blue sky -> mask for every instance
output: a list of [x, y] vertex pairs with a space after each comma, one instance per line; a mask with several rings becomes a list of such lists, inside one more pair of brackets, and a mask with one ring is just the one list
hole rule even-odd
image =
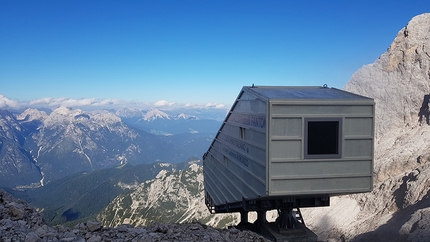
[[163, 99], [167, 103], [222, 104], [231, 105], [243, 85], [327, 85], [342, 89], [354, 72], [364, 65], [372, 63], [389, 47], [399, 30], [405, 26], [412, 17], [430, 11], [430, 2], [426, 1], [321, 1], [165, 1], [78, 1], [74, 0], [44, 1], [1, 0], [0, 5], [0, 94], [5, 98], [17, 101], [74, 99], [72, 100], [121, 100], [129, 102], [156, 102]]

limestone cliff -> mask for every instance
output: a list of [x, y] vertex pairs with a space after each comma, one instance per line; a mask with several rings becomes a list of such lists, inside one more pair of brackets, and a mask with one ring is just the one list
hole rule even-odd
[[305, 216], [310, 227], [320, 235], [320, 239], [325, 239], [363, 241], [430, 241], [430, 218], [426, 215], [430, 214], [430, 123], [429, 119], [430, 81], [430, 14], [423, 14], [413, 18], [404, 28], [400, 30], [388, 50], [372, 64], [364, 66], [355, 73], [344, 89], [351, 92], [370, 97], [375, 99], [376, 104], [375, 135], [374, 190], [370, 193], [332, 198], [331, 208], [314, 209], [306, 211]]
[[372, 64], [367, 65], [358, 70], [344, 88], [345, 90], [364, 95], [374, 98], [378, 106], [376, 112], [377, 119], [376, 126], [377, 138], [381, 139], [387, 132], [394, 128], [399, 128], [408, 127], [415, 125], [419, 122], [427, 122], [429, 125], [429, 112], [428, 107], [430, 88], [430, 14], [423, 14], [413, 18], [408, 25], [399, 31], [393, 42], [386, 52]]

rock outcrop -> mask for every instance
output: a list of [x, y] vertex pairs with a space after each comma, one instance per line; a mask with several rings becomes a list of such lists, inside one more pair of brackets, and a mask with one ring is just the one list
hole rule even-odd
[[203, 167], [196, 163], [191, 163], [188, 168], [171, 172], [163, 169], [155, 178], [144, 182], [118, 196], [109, 203], [96, 217], [103, 225], [115, 227], [124, 223], [131, 224], [135, 226], [145, 226], [154, 222], [165, 223], [184, 223], [195, 219], [207, 225], [219, 228], [224, 228], [230, 225], [237, 225], [240, 221], [239, 214], [210, 214], [204, 202]]
[[406, 128], [423, 122], [429, 124], [429, 116], [430, 114], [428, 104], [430, 97], [430, 14], [423, 14], [413, 18], [408, 25], [399, 31], [393, 42], [386, 52], [375, 61], [375, 63], [364, 66], [355, 73], [344, 88], [345, 90], [374, 98], [377, 105], [376, 114], [377, 118], [376, 127], [377, 138], [380, 139], [393, 128]]
[[196, 222], [181, 224], [160, 224], [144, 227], [135, 227], [128, 225], [121, 225], [115, 228], [103, 227], [100, 222], [93, 220], [78, 224], [72, 228], [63, 226], [52, 228], [45, 223], [42, 215], [24, 202], [13, 197], [4, 191], [0, 189], [0, 240], [5, 242], [14, 241], [36, 242], [41, 241], [60, 241], [65, 242], [69, 241], [88, 242], [111, 241], [143, 241], [148, 242], [155, 241], [269, 241], [259, 235], [249, 231], [241, 231], [234, 228], [221, 230]]
[[394, 41], [385, 53], [372, 64], [363, 67], [355, 73], [345, 87], [345, 90], [373, 98], [376, 103], [375, 131], [376, 135], [374, 169], [374, 190], [370, 193], [332, 198], [331, 208], [314, 209], [307, 211], [304, 216], [311, 228], [318, 233], [321, 239], [364, 241], [430, 241], [430, 219], [427, 215], [430, 211], [430, 114], [429, 110], [430, 92], [430, 14], [423, 14], [413, 18], [397, 35]]

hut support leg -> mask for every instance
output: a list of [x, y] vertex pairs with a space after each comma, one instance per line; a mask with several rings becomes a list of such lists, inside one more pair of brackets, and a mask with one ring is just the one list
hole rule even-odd
[[293, 229], [297, 227], [297, 225], [300, 221], [304, 226], [304, 221], [300, 211], [298, 207], [296, 212], [293, 212], [293, 208], [288, 208], [286, 209], [279, 209], [278, 211], [278, 215], [279, 215], [276, 221], [277, 224], [279, 228]]
[[294, 219], [292, 208], [287, 208], [289, 209], [279, 209], [278, 212], [278, 217], [276, 222], [279, 228], [283, 228], [290, 229], [295, 228], [295, 217]]
[[248, 224], [248, 211], [240, 211], [240, 216], [241, 220], [239, 224], [239, 225], [243, 225]]
[[266, 210], [260, 210], [258, 211], [257, 212], [257, 220], [255, 222], [257, 229], [258, 230], [261, 226], [263, 223], [267, 222], [266, 217]]

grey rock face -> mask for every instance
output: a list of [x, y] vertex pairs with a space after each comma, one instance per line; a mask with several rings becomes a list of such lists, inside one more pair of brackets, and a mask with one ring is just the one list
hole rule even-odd
[[403, 127], [407, 127], [418, 122], [425, 122], [429, 125], [429, 117], [430, 113], [428, 104], [430, 91], [430, 14], [426, 13], [415, 17], [409, 22], [407, 26], [400, 30], [393, 42], [386, 52], [372, 64], [364, 66], [355, 73], [344, 88], [345, 90], [370, 97], [375, 99], [377, 105], [376, 114], [377, 118], [376, 123], [377, 138], [381, 138], [388, 131], [393, 128]]
[[355, 73], [345, 87], [347, 91], [374, 98], [376, 103], [375, 133], [376, 133], [374, 169], [374, 185], [373, 192], [333, 198], [330, 209], [312, 211], [304, 214], [305, 218], [311, 217], [307, 224], [319, 235], [319, 239], [338, 241], [350, 240], [357, 241], [430, 241], [428, 209], [430, 205], [430, 98], [430, 13], [415, 16], [404, 28], [400, 30], [386, 53], [382, 54], [374, 63], [364, 66]]

